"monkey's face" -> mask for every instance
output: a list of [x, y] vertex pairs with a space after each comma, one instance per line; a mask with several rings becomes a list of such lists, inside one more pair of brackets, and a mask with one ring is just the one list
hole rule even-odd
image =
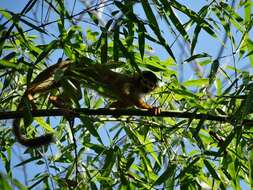
[[143, 73], [142, 71], [142, 76], [140, 78], [140, 89], [142, 93], [148, 93], [154, 90], [158, 85], [158, 80], [155, 74], [149, 71], [144, 71]]

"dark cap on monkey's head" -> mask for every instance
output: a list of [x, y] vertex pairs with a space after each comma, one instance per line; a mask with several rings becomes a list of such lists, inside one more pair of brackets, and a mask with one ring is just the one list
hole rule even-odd
[[153, 72], [149, 71], [142, 71], [142, 77], [145, 79], [147, 79], [154, 82], [156, 85], [158, 82], [158, 78], [157, 77]]

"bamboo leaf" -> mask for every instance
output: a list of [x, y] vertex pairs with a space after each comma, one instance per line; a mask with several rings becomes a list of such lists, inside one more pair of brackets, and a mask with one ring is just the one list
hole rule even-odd
[[119, 28], [116, 24], [113, 36], [113, 60], [116, 62], [118, 62], [119, 58], [118, 44], [119, 42]]
[[193, 35], [193, 37], [191, 45], [191, 55], [192, 55], [196, 46], [197, 42], [201, 29], [201, 28], [198, 24], [195, 28]]
[[166, 169], [158, 178], [155, 182], [154, 185], [159, 185], [163, 183], [164, 183], [174, 175], [175, 175], [175, 170], [177, 166], [178, 165], [172, 164], [169, 163], [169, 165]]
[[107, 38], [107, 34], [106, 32], [102, 32], [101, 37], [101, 62], [102, 64], [107, 63], [108, 59], [108, 54], [107, 56], [108, 50], [108, 45]]
[[149, 25], [152, 30], [153, 30], [157, 37], [161, 45], [165, 46], [164, 47], [172, 58], [175, 60], [175, 57], [171, 49], [167, 43], [166, 42], [166, 41], [161, 34], [158, 23], [157, 22], [156, 18], [148, 2], [149, 1], [143, 0], [142, 1], [142, 5], [146, 15], [149, 21]]
[[188, 62], [192, 61], [196, 59], [210, 57], [212, 57], [206, 53], [201, 53], [203, 54], [199, 54], [193, 55], [189, 58], [184, 61], [184, 62]]
[[217, 37], [214, 31], [213, 32], [213, 27], [207, 22], [196, 13], [192, 10], [188, 8], [184, 5], [179, 3], [180, 2], [174, 1], [170, 1], [172, 6], [173, 7], [178, 10], [185, 14], [189, 17], [195, 22], [208, 33], [215, 38], [217, 38]]
[[97, 131], [97, 130], [94, 125], [90, 118], [84, 115], [81, 115], [80, 118], [84, 125], [90, 133], [91, 134], [95, 137], [96, 137], [98, 141], [102, 143], [102, 141], [98, 132]]
[[139, 22], [138, 25], [138, 39], [139, 49], [142, 60], [143, 60], [145, 47], [145, 31], [146, 33], [145, 27], [143, 23]]
[[35, 123], [37, 123], [43, 128], [47, 131], [51, 133], [55, 132], [54, 131], [54, 130], [44, 119], [40, 117], [37, 117], [33, 119], [37, 122]]
[[20, 18], [20, 21], [31, 27], [32, 29], [36, 30], [41, 33], [47, 34], [47, 32], [39, 27], [30, 22], [29, 22], [22, 18]]
[[208, 170], [214, 179], [219, 180], [220, 180], [220, 179], [217, 173], [216, 172], [216, 171], [213, 167], [208, 160], [205, 159], [204, 162], [205, 165]]
[[202, 78], [204, 79], [189, 80], [185, 82], [183, 82], [184, 87], [185, 86], [189, 86], [202, 87], [203, 85], [205, 85], [203, 86], [208, 85], [209, 81], [208, 79]]
[[51, 51], [57, 49], [59, 43], [58, 40], [53, 40], [53, 41], [49, 43], [49, 44], [45, 46], [44, 50], [39, 54], [34, 64], [35, 65], [41, 61], [46, 58]]
[[219, 64], [220, 65], [218, 60], [214, 60], [211, 66], [211, 68], [209, 76], [209, 84], [210, 86], [213, 82], [215, 78], [219, 68]]
[[169, 17], [174, 25], [183, 37], [185, 40], [186, 41], [190, 42], [189, 37], [184, 27], [176, 15], [171, 7], [170, 3], [169, 2], [165, 0], [161, 0], [161, 1], [164, 6], [163, 8], [165, 9], [167, 14], [169, 15]]
[[105, 152], [106, 157], [105, 158], [104, 164], [101, 170], [101, 175], [104, 177], [109, 176], [112, 170], [114, 163], [115, 165], [116, 160], [116, 156], [115, 152], [113, 148], [111, 148]]

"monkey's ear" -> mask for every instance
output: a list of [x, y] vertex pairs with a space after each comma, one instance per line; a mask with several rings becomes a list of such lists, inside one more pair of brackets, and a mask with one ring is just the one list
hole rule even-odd
[[139, 78], [142, 77], [142, 73], [143, 72], [139, 73], [135, 71], [133, 74], [134, 79], [135, 78]]

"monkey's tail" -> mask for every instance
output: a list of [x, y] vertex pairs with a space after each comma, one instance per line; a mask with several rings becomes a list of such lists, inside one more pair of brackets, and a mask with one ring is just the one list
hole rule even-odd
[[13, 132], [16, 138], [19, 143], [25, 146], [34, 148], [35, 147], [39, 147], [44, 145], [48, 145], [50, 143], [55, 141], [53, 134], [47, 134], [37, 137], [29, 139], [24, 136], [23, 135], [21, 131], [20, 124], [20, 119], [14, 119], [13, 124]]
[[[50, 143], [55, 141], [53, 134], [47, 134], [37, 137], [32, 138], [30, 139], [25, 137], [22, 133], [20, 125], [20, 118], [16, 118], [15, 120], [14, 118], [12, 129], [17, 141], [21, 144], [25, 146], [34, 148], [35, 147], [39, 147], [44, 145], [48, 145]], [[25, 96], [23, 96], [18, 106], [17, 110], [22, 111], [20, 110], [24, 110], [23, 108]]]

